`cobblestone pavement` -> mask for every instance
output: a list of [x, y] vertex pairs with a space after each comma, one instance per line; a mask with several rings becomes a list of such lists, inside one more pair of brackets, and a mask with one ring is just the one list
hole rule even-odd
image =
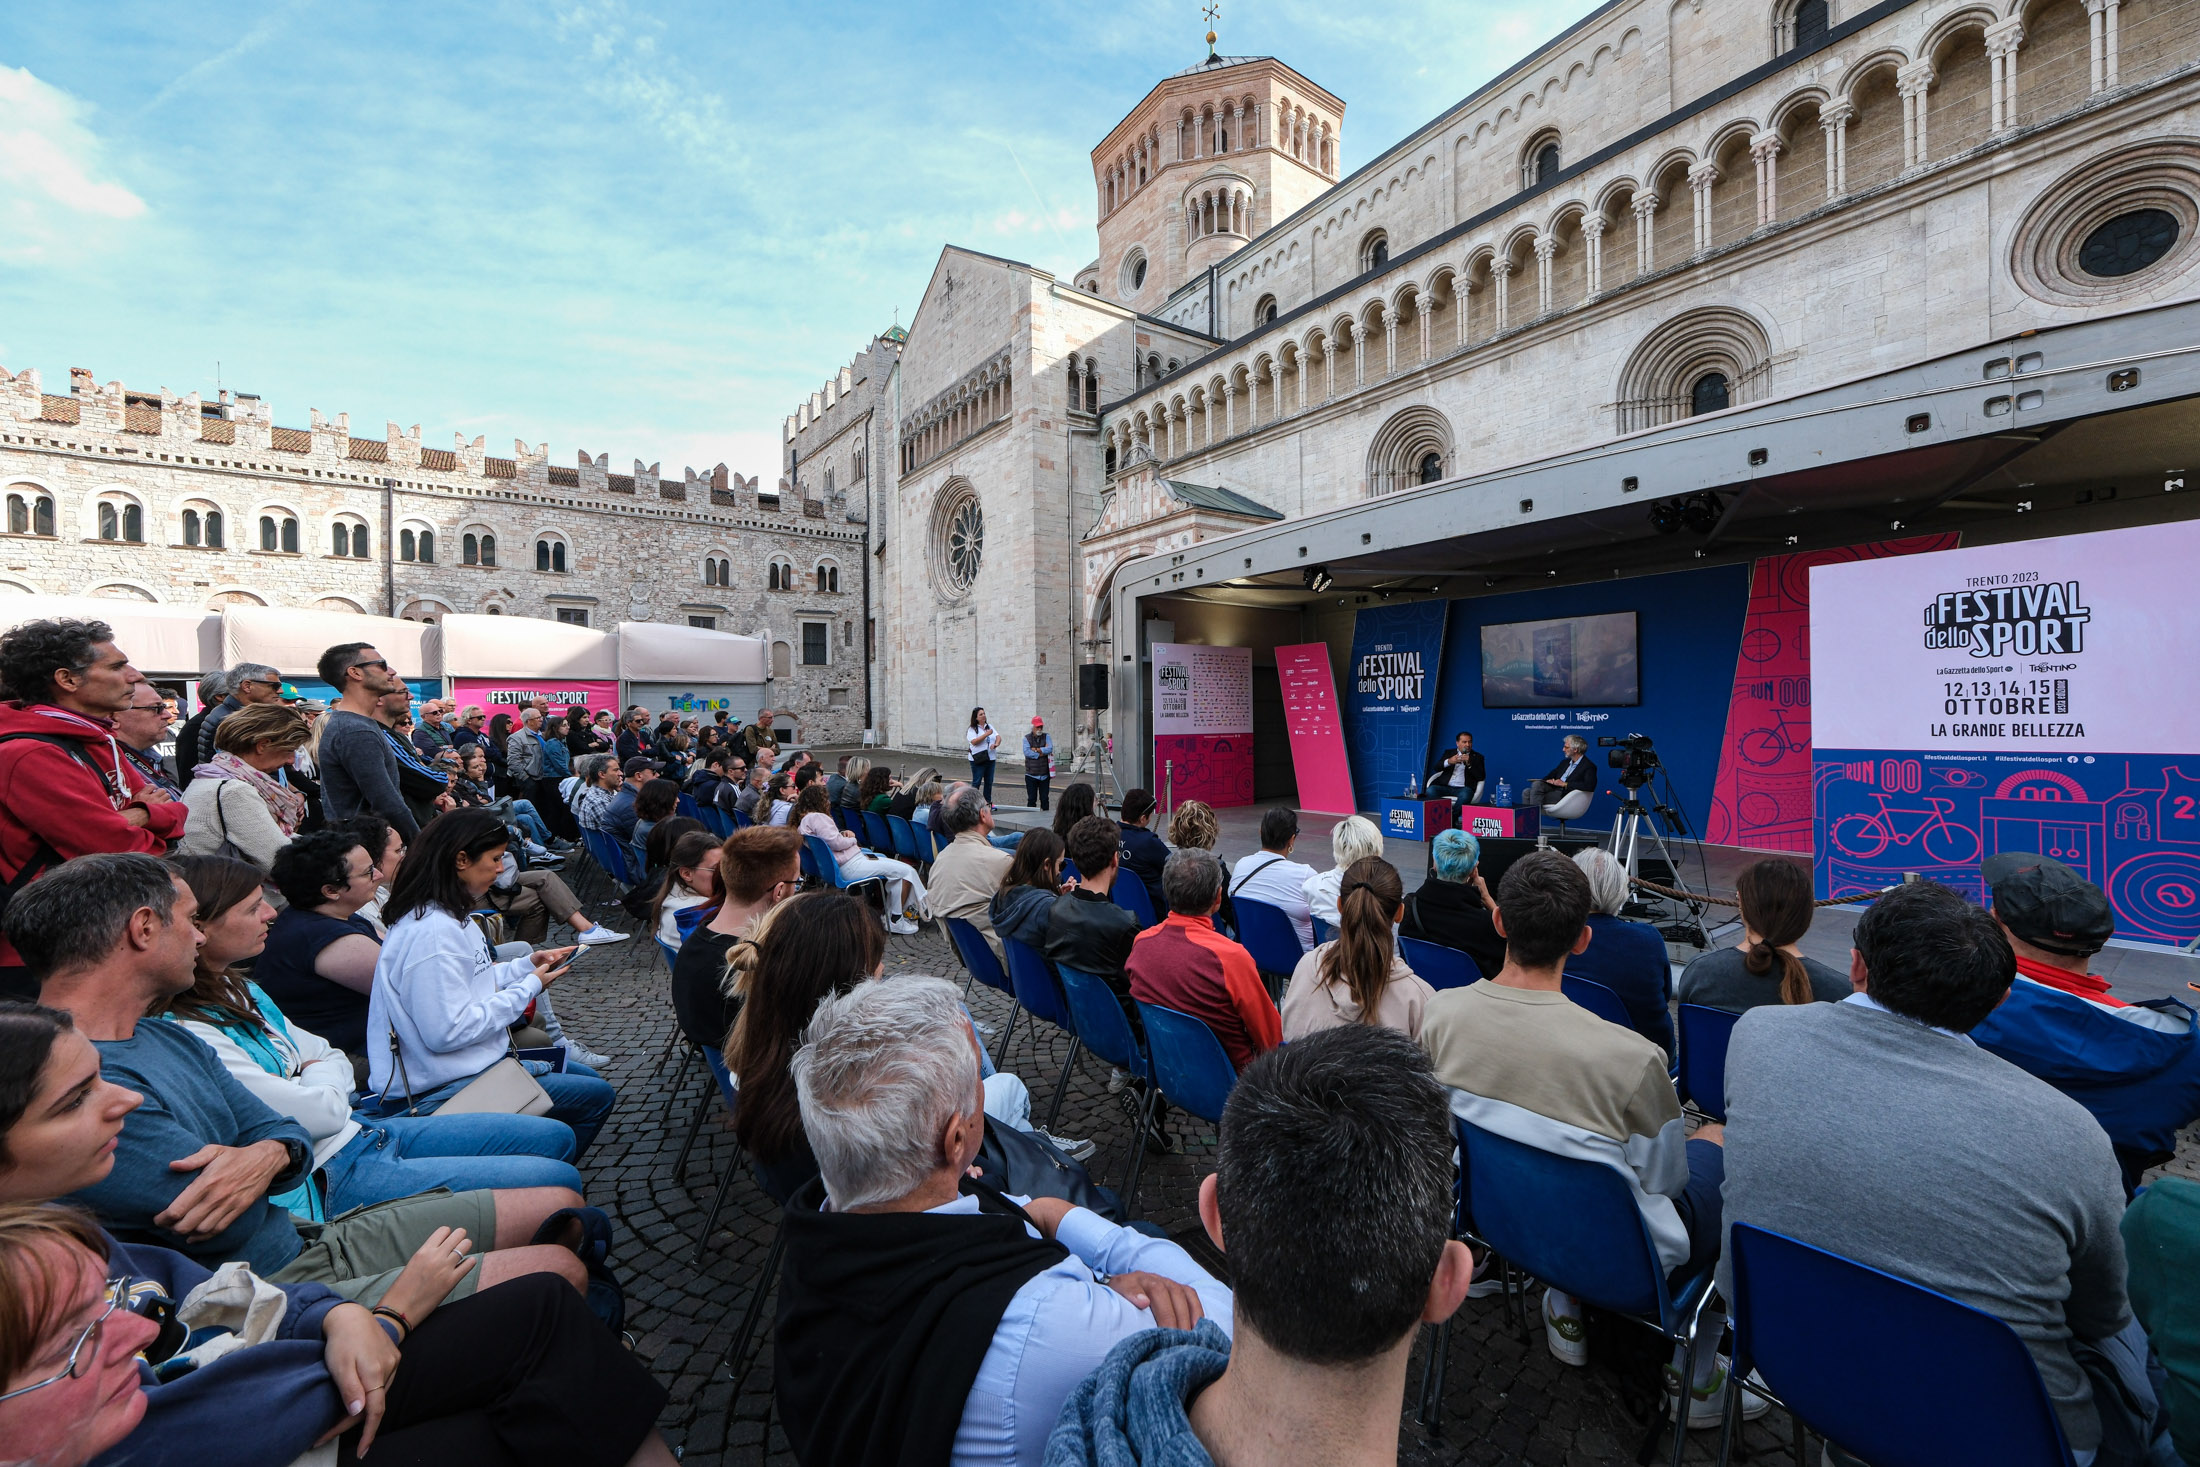
[[[648, 940], [638, 937], [578, 969], [557, 991], [561, 1019], [578, 1039], [613, 1058], [606, 1075], [620, 1090], [619, 1105], [586, 1161], [589, 1199], [614, 1215], [619, 1241], [613, 1261], [628, 1290], [628, 1325], [640, 1353], [672, 1391], [662, 1425], [693, 1467], [794, 1461], [783, 1433], [766, 1425], [773, 1377], [768, 1308], [738, 1396], [722, 1361], [771, 1246], [777, 1212], [744, 1169], [736, 1169], [700, 1266], [694, 1262], [697, 1239], [735, 1147], [714, 1099], [684, 1173], [674, 1168], [690, 1118], [709, 1081], [699, 1065], [665, 1048], [673, 1027], [666, 970]], [[1643, 1403], [1619, 1374], [1601, 1363], [1603, 1341], [1591, 1342], [1600, 1363], [1572, 1370], [1552, 1359], [1537, 1327], [1525, 1342], [1497, 1298], [1467, 1303], [1454, 1323], [1441, 1435], [1431, 1436], [1411, 1419], [1423, 1356], [1417, 1344], [1400, 1447], [1401, 1464], [1526, 1463], [1562, 1467], [1631, 1460], [1644, 1433]], [[1214, 1127], [1177, 1112], [1173, 1123], [1180, 1153], [1148, 1158], [1139, 1182], [1141, 1214], [1181, 1237], [1197, 1233], [1196, 1187], [1213, 1163]], [[1093, 1173], [1111, 1186], [1122, 1182], [1131, 1118], [1107, 1091], [1108, 1067], [1086, 1059], [1071, 1078], [1057, 1132], [1099, 1141]], [[1070, 1046], [1066, 1035], [1026, 1020], [1015, 1028], [1005, 1067], [1029, 1081], [1041, 1119]], [[928, 929], [915, 937], [888, 937], [887, 971], [962, 977], [946, 937]], [[633, 927], [618, 907], [595, 905], [610, 894], [601, 875], [583, 865], [568, 875], [602, 921]], [[1777, 1410], [1748, 1428], [1750, 1453], [1783, 1460], [1787, 1421]], [[1006, 997], [981, 987], [971, 990], [971, 1007], [982, 1025], [999, 1026], [1010, 1019]], [[1716, 1432], [1691, 1433], [1687, 1460], [1708, 1462], [1716, 1456]], [[1657, 1351], [1645, 1351], [1636, 1362], [1638, 1382], [1656, 1371]], [[1633, 1341], [1622, 1334], [1608, 1353], [1619, 1358]], [[1671, 1460], [1669, 1439], [1657, 1459]]]

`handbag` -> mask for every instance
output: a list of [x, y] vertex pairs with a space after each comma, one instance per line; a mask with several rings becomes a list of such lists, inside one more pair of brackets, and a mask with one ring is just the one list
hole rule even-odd
[[[555, 1108], [551, 1096], [513, 1055], [507, 1054], [468, 1082], [438, 1108], [437, 1114], [463, 1114], [484, 1113], [541, 1116]], [[402, 1085], [406, 1104], [404, 1114], [416, 1114], [417, 1107], [406, 1072], [398, 1034], [393, 1024], [388, 1034], [395, 1071], [392, 1079]], [[377, 1099], [386, 1106], [388, 1085]]]
[[1131, 1218], [1116, 1193], [1093, 1181], [1087, 1169], [1039, 1137], [987, 1118], [982, 1145], [974, 1163], [986, 1185], [1013, 1196], [1057, 1198], [1087, 1209], [1118, 1225], [1127, 1225]]

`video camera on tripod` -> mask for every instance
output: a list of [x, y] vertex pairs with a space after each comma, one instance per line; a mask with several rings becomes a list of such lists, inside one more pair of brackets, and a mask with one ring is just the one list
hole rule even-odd
[[1598, 746], [1612, 750], [1608, 756], [1608, 766], [1619, 772], [1619, 784], [1630, 790], [1638, 789], [1649, 783], [1655, 771], [1661, 766], [1651, 737], [1639, 734], [1630, 734], [1623, 737], [1601, 736], [1598, 740]]

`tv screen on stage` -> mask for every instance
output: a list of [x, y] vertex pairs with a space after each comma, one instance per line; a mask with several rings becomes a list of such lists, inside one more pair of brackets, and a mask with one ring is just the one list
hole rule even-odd
[[1483, 707], [1490, 708], [1637, 706], [1640, 699], [1636, 612], [1624, 612], [1489, 625], [1481, 628]]

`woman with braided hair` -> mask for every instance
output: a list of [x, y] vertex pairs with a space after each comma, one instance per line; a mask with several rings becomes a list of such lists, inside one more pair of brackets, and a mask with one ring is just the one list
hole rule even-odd
[[1323, 1030], [1357, 1023], [1390, 1027], [1418, 1040], [1425, 1007], [1435, 991], [1398, 957], [1392, 931], [1404, 913], [1403, 883], [1396, 869], [1380, 857], [1364, 857], [1343, 870], [1338, 889], [1339, 926], [1335, 937], [1306, 954], [1296, 967], [1281, 1003], [1282, 1035], [1286, 1042]]

